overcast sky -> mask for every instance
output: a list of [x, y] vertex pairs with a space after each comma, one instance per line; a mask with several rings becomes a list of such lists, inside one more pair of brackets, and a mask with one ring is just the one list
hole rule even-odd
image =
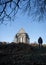
[[[2, 24], [1, 26], [0, 24], [0, 41], [12, 42], [14, 39], [15, 34], [22, 28], [24, 29], [27, 34], [28, 32], [28, 34], [30, 38], [30, 42], [37, 42], [39, 37], [41, 36], [43, 40], [43, 43], [46, 43], [46, 21], [45, 20], [40, 22], [39, 23], [36, 19], [35, 21], [30, 15], [29, 17], [25, 14], [26, 15], [21, 14], [17, 14], [14, 21], [15, 22], [11, 21], [13, 23], [10, 23], [10, 21], [8, 21], [9, 23], [6, 25]], [[5, 22], [6, 22], [6, 21], [5, 20]]]

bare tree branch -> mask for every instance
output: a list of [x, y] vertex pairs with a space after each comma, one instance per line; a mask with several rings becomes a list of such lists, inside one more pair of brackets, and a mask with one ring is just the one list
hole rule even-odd
[[20, 12], [22, 10], [26, 13], [27, 10], [28, 14], [31, 14], [29, 13], [34, 14], [35, 14], [36, 18], [37, 16], [40, 17], [44, 17], [45, 16], [46, 18], [46, 0], [0, 0], [0, 22], [2, 20], [3, 21], [7, 16], [8, 19], [12, 19], [12, 16], [15, 16], [20, 8]]

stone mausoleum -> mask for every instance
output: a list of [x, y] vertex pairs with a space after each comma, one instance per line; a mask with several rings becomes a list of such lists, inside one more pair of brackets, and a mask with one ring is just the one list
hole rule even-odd
[[29, 43], [30, 42], [29, 35], [25, 32], [23, 28], [21, 28], [15, 36], [14, 38], [14, 42], [17, 43]]

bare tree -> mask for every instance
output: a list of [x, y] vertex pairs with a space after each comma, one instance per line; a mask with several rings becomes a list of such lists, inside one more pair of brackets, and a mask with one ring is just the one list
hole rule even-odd
[[12, 19], [12, 16], [15, 16], [18, 11], [19, 10], [23, 10], [25, 13], [27, 11], [30, 15], [30, 13], [33, 14], [40, 19], [42, 17], [46, 17], [46, 0], [0, 0], [0, 23], [3, 23], [3, 20], [8, 19]]

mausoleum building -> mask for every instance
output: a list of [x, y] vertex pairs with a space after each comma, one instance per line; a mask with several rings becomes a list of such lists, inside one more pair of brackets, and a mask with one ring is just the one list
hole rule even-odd
[[15, 34], [14, 42], [17, 43], [29, 43], [30, 42], [29, 37], [29, 35], [25, 32], [23, 28], [22, 27], [16, 35]]

